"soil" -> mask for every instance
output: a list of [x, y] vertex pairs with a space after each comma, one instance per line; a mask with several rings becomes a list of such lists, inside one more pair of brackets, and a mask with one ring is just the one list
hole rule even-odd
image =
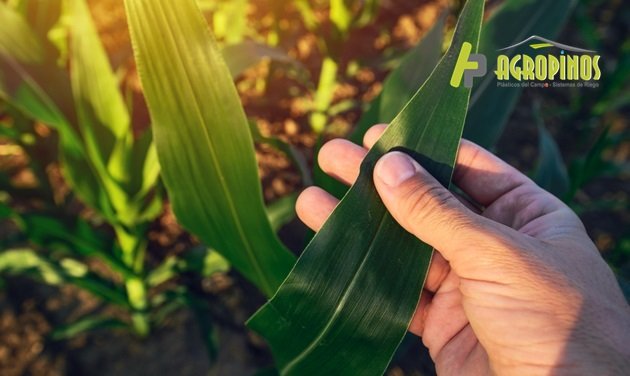
[[[253, 375], [258, 370], [273, 363], [262, 339], [244, 329], [243, 322], [265, 299], [235, 272], [230, 273], [194, 282], [195, 287], [211, 304], [211, 314], [218, 338], [218, 358], [210, 362], [199, 332], [199, 325], [192, 312], [180, 309], [144, 341], [125, 331], [98, 331], [63, 342], [51, 342], [47, 336], [51, 329], [90, 309], [103, 309], [95, 299], [70, 286], [50, 287], [21, 278], [9, 278], [0, 294], [0, 375], [110, 375], [114, 374], [135, 375], [164, 374], [193, 375]], [[368, 63], [337, 86], [334, 103], [353, 98], [368, 100], [376, 95], [387, 72], [386, 67], [372, 63], [382, 61], [384, 55], [400, 53], [418, 41], [448, 4], [447, 0], [385, 1], [374, 25], [353, 31], [340, 54], [340, 72], [345, 72], [355, 59]], [[246, 72], [236, 83], [248, 116], [256, 119], [263, 134], [278, 137], [298, 147], [312, 166], [314, 147], [318, 139], [308, 126], [307, 106], [313, 87], [269, 63], [262, 63]], [[580, 214], [589, 232], [604, 254], [615, 252], [622, 240], [629, 236], [630, 220], [630, 178], [627, 173], [596, 179], [579, 192], [576, 201], [582, 208], [609, 197], [626, 204], [615, 210], [585, 210]], [[567, 105], [571, 98], [565, 90], [525, 90], [496, 150], [497, 154], [523, 171], [532, 171], [538, 154], [536, 125], [530, 110], [535, 101], [543, 102], [543, 111], [552, 112], [555, 108]], [[134, 89], [134, 125], [137, 135], [147, 128], [149, 123], [132, 59], [121, 0], [89, 0], [99, 30], [114, 66], [126, 68], [125, 84]], [[615, 133], [628, 132], [628, 108], [616, 111], [603, 120], [585, 117], [580, 113], [569, 118], [547, 116], [548, 127], [558, 142], [565, 161], [571, 161], [588, 150], [592, 143], [592, 131], [606, 122], [616, 124]], [[257, 145], [257, 155], [265, 200], [269, 202], [305, 187], [300, 175], [284, 155], [264, 145]], [[279, 45], [305, 67], [314, 83], [322, 57], [313, 35], [306, 31], [294, 9], [287, 7], [283, 11], [281, 25], [283, 36]], [[149, 264], [155, 265], [168, 256], [185, 252], [198, 242], [179, 227], [167, 204], [167, 210], [150, 228]], [[599, 31], [604, 59], [615, 60], [617, 50], [628, 32], [618, 0], [599, 7], [589, 17], [595, 21]], [[393, 376], [434, 374], [433, 366], [419, 339], [409, 335], [387, 374]], [[307, 230], [295, 219], [280, 231], [281, 238], [297, 253], [302, 250]], [[348, 134], [361, 111], [355, 108], [332, 117], [333, 136]], [[257, 2], [250, 10], [250, 18], [265, 31], [269, 9]], [[560, 40], [579, 45], [583, 43], [574, 17]], [[609, 152], [608, 158], [627, 162], [630, 145], [626, 140]], [[12, 161], [0, 155], [0, 167], [8, 165], [21, 171], [26, 164], [17, 153]], [[260, 80], [265, 80], [264, 90], [260, 90]]]

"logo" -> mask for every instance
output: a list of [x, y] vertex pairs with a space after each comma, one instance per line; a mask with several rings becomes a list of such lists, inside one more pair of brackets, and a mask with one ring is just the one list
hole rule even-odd
[[484, 76], [487, 72], [487, 61], [485, 55], [481, 54], [471, 54], [472, 48], [472, 44], [468, 42], [464, 42], [461, 49], [450, 81], [450, 85], [456, 88], [460, 86], [463, 76], [464, 82], [464, 86], [467, 88], [472, 88], [473, 84], [473, 78]]
[[[494, 72], [499, 87], [598, 87], [601, 76], [600, 62], [601, 56], [594, 51], [575, 47], [560, 43], [538, 36], [534, 35], [518, 43], [498, 50], [499, 54], [496, 59]], [[482, 54], [471, 54], [472, 46], [469, 42], [463, 42], [450, 82], [451, 86], [456, 88], [461, 86], [462, 77], [466, 88], [471, 88], [473, 84], [473, 78], [487, 75], [487, 63], [486, 56]], [[503, 51], [511, 51], [511, 53], [500, 53]]]

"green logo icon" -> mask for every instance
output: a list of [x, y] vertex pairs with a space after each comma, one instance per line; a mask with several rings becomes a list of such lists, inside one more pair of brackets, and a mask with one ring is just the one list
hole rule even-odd
[[452, 76], [450, 81], [450, 85], [456, 88], [460, 87], [462, 79], [463, 78], [465, 88], [472, 88], [473, 84], [473, 78], [484, 76], [487, 72], [487, 64], [486, 57], [481, 54], [471, 54], [472, 48], [472, 44], [468, 42], [464, 42], [461, 48]]

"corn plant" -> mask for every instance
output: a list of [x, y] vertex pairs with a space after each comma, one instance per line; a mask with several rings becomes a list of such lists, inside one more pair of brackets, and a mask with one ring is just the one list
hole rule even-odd
[[[328, 110], [332, 102], [335, 88], [338, 81], [339, 59], [339, 54], [350, 33], [353, 29], [362, 27], [368, 24], [375, 18], [378, 11], [379, 0], [354, 1], [340, 0], [329, 0], [329, 18], [334, 30], [326, 37], [320, 39], [318, 45], [325, 57], [323, 59], [316, 90], [314, 94], [313, 103], [309, 120], [313, 130], [318, 133], [324, 132], [328, 119]], [[296, 1], [296, 6], [303, 18], [306, 26], [312, 31], [319, 35], [321, 26], [314, 15], [314, 11], [308, 1]]]
[[[63, 206], [53, 215], [35, 215], [12, 212], [11, 216], [30, 237], [34, 246], [56, 247], [61, 243], [72, 251], [60, 261], [38, 257], [44, 265], [59, 263], [55, 268], [62, 272], [69, 272], [62, 266], [72, 264], [74, 271], [59, 279], [95, 291], [108, 292], [96, 294], [129, 310], [134, 331], [143, 336], [150, 330], [148, 283], [148, 275], [145, 269], [146, 233], [149, 222], [162, 212], [162, 197], [157, 186], [159, 167], [150, 131], [134, 138], [132, 130], [130, 110], [119, 88], [119, 82], [99, 39], [84, 0], [49, 2], [16, 1], [14, 7], [0, 2], [0, 19], [7, 27], [0, 36], [3, 69], [0, 84], [0, 96], [11, 109], [22, 116], [52, 127], [59, 134], [59, 157], [64, 178], [78, 198], [112, 228], [116, 238], [113, 244], [91, 241], [101, 237], [87, 232], [90, 227], [84, 220], [64, 221]], [[124, 280], [123, 289], [97, 278], [79, 257], [98, 257]], [[45, 184], [46, 178], [40, 177], [40, 184]], [[49, 35], [61, 37], [51, 41]]]
[[[356, 1], [338, 0], [322, 1], [296, 0], [291, 3], [299, 13], [307, 30], [318, 36], [317, 46], [324, 56], [320, 69], [318, 80], [314, 87], [312, 102], [310, 107], [309, 122], [313, 130], [317, 133], [324, 133], [328, 120], [330, 107], [332, 103], [335, 89], [339, 79], [339, 56], [349, 35], [352, 30], [366, 26], [374, 20], [378, 12], [380, 2], [376, 0], [366, 0]], [[276, 46], [282, 38], [278, 25], [281, 12], [286, 6], [286, 2], [281, 0], [268, 0], [275, 21], [267, 38], [267, 43], [272, 46]], [[321, 22], [316, 15], [316, 11], [320, 8], [325, 8], [328, 12], [328, 20]], [[326, 22], [329, 22], [332, 27], [332, 32], [325, 32]], [[214, 35], [220, 39], [219, 35]]]
[[236, 44], [242, 42], [251, 31], [248, 26], [247, 20], [248, 0], [198, 0], [198, 4], [201, 10], [210, 14], [212, 29], [215, 36], [220, 40], [227, 44]]
[[[147, 225], [162, 211], [162, 196], [158, 183], [159, 168], [150, 130], [133, 137], [130, 121], [133, 109], [118, 88], [120, 83], [110, 66], [83, 0], [61, 1], [17, 1], [10, 4], [0, 3], [0, 18], [7, 26], [0, 35], [0, 96], [9, 116], [0, 129], [3, 135], [30, 155], [30, 170], [37, 175], [38, 187], [28, 191], [15, 189], [0, 173], [1, 189], [11, 195], [2, 199], [1, 217], [16, 222], [21, 233], [1, 243], [0, 247], [7, 250], [0, 254], [0, 274], [28, 274], [51, 284], [71, 283], [87, 290], [107, 302], [121, 306], [130, 312], [132, 326], [139, 335], [146, 335], [152, 323], [158, 323], [167, 311], [183, 303], [197, 311], [206, 304], [180, 286], [171, 291], [152, 294], [151, 290], [185, 271], [203, 276], [228, 267], [224, 259], [204, 247], [182, 257], [170, 257], [153, 270], [146, 270], [145, 259]], [[58, 152], [63, 174], [73, 193], [62, 202], [57, 202], [44, 170], [46, 163], [56, 162], [56, 158], [43, 161], [38, 149], [44, 145], [43, 140], [35, 139], [33, 128], [36, 123], [43, 123], [55, 129], [59, 139]], [[280, 51], [254, 42], [246, 41], [225, 47], [222, 51], [228, 62], [230, 74], [236, 78], [247, 68], [265, 58], [293, 64], [289, 57]], [[117, 241], [110, 242], [106, 233], [65, 209], [75, 196], [99, 215], [97, 221], [104, 220], [114, 232]], [[128, 325], [109, 318], [86, 317], [68, 326], [57, 328], [53, 333], [53, 338], [64, 338], [90, 328]], [[263, 209], [273, 230], [288, 220], [295, 201], [294, 194]], [[294, 148], [275, 138], [262, 136], [253, 123], [247, 122], [255, 141], [270, 144], [285, 153], [305, 169], [305, 163]], [[110, 267], [124, 282], [123, 288], [91, 272], [84, 262], [88, 258], [98, 258]], [[29, 197], [42, 199], [46, 209], [25, 212], [11, 208], [11, 201]], [[207, 321], [207, 313], [199, 313], [199, 317]], [[211, 329], [209, 323], [201, 326]], [[30, 248], [21, 247], [26, 242]]]

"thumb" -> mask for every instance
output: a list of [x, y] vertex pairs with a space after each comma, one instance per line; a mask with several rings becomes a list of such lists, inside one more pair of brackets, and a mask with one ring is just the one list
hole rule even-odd
[[424, 242], [439, 250], [447, 261], [458, 263], [457, 258], [464, 254], [468, 258], [482, 252], [500, 249], [502, 236], [497, 224], [469, 210], [450, 192], [413, 159], [402, 152], [390, 152], [381, 158], [377, 163], [374, 170], [374, 182], [377, 190], [387, 209], [401, 226]]

